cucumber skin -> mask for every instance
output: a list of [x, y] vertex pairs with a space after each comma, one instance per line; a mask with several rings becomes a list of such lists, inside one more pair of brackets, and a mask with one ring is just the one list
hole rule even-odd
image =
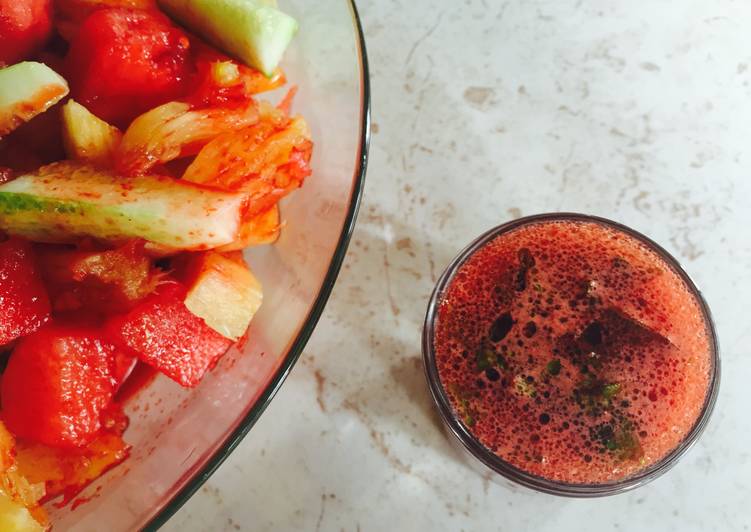
[[6, 67], [0, 67], [0, 138], [6, 135], [23, 123], [46, 110], [68, 94], [69, 88], [65, 79], [44, 64], [32, 61], [25, 61]]
[[214, 45], [271, 78], [281, 59], [283, 54], [299, 28], [297, 21], [292, 17], [272, 6], [270, 1], [257, 0], [157, 0], [158, 5], [168, 14]]
[[[173, 239], [168, 235], [161, 234], [152, 227], [141, 223], [136, 224], [133, 219], [114, 209], [76, 201], [45, 199], [30, 194], [16, 193], [0, 193], [0, 227], [12, 234], [34, 241], [52, 243], [64, 243], [88, 236], [116, 242], [130, 238], [143, 238], [150, 241], [160, 242]], [[132, 226], [132, 231], [117, 229], [124, 226]]]
[[232, 242], [239, 232], [240, 222], [245, 206], [245, 198], [238, 194], [230, 194], [181, 182], [166, 177], [144, 177], [127, 180], [86, 166], [60, 164], [43, 168], [40, 175], [25, 175], [0, 187], [0, 230], [38, 242], [53, 243], [74, 243], [84, 237], [91, 237], [116, 244], [129, 239], [138, 238], [177, 250], [191, 250], [210, 249]]

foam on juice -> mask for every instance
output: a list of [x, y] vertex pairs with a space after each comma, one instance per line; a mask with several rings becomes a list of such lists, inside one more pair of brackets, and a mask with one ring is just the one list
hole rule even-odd
[[439, 378], [458, 417], [480, 443], [506, 461], [527, 472], [556, 481], [587, 484], [614, 481], [628, 477], [660, 460], [682, 442], [698, 419], [707, 394], [711, 364], [710, 338], [700, 305], [682, 278], [659, 256], [636, 238], [601, 223], [576, 221], [543, 221], [524, 226], [496, 238], [472, 255], [456, 273], [440, 300], [434, 342]]

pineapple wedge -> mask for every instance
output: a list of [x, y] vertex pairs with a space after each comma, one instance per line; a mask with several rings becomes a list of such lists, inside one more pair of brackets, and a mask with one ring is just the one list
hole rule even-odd
[[69, 159], [73, 159], [108, 165], [112, 163], [114, 154], [118, 147], [122, 138], [122, 133], [115, 127], [97, 117], [76, 101], [72, 99], [62, 107], [63, 137], [64, 148]]
[[240, 253], [225, 255], [215, 252], [205, 252], [189, 256], [186, 268], [189, 290], [184, 303], [191, 312], [205, 321], [207, 325], [227, 338], [236, 341], [244, 335], [253, 317], [262, 303], [262, 287], [243, 260]]

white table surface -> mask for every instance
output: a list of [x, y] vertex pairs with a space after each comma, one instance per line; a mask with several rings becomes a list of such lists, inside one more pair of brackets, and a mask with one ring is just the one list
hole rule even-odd
[[[623, 1], [533, 0], [444, 2], [381, 0], [360, 5], [372, 66], [373, 138], [364, 204], [346, 263], [322, 319], [301, 360], [272, 404], [238, 449], [166, 527], [167, 531], [220, 530], [378, 530], [606, 531], [610, 530], [743, 531], [751, 529], [751, 122], [751, 4], [745, 0]], [[496, 485], [467, 469], [444, 437], [425, 386], [420, 359], [420, 332], [427, 300], [437, 276], [459, 248], [487, 228], [521, 215], [560, 210], [582, 211], [616, 219], [650, 235], [676, 255], [703, 290], [715, 316], [722, 348], [723, 376], [718, 406], [706, 434], [673, 471], [651, 484], [626, 495], [587, 501], [562, 499]]]

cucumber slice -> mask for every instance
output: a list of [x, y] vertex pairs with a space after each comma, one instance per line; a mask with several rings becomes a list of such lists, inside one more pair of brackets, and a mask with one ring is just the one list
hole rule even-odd
[[62, 162], [44, 167], [34, 174], [23, 175], [0, 186], [0, 230], [38, 242], [59, 243], [75, 242], [84, 237], [92, 237], [116, 244], [129, 239], [138, 238], [166, 247], [182, 250], [210, 249], [233, 242], [239, 234], [242, 216], [246, 206], [246, 197], [239, 193], [228, 193], [160, 176], [144, 176], [127, 179], [82, 163]]
[[159, 5], [169, 14], [183, 24], [228, 53], [237, 57], [247, 64], [259, 70], [267, 76], [271, 77], [298, 28], [297, 20], [271, 6], [269, 0], [158, 0]]
[[26, 121], [45, 111], [69, 93], [68, 84], [63, 78], [44, 64], [35, 62], [22, 62], [5, 68], [0, 69], [0, 138], [6, 135]]

